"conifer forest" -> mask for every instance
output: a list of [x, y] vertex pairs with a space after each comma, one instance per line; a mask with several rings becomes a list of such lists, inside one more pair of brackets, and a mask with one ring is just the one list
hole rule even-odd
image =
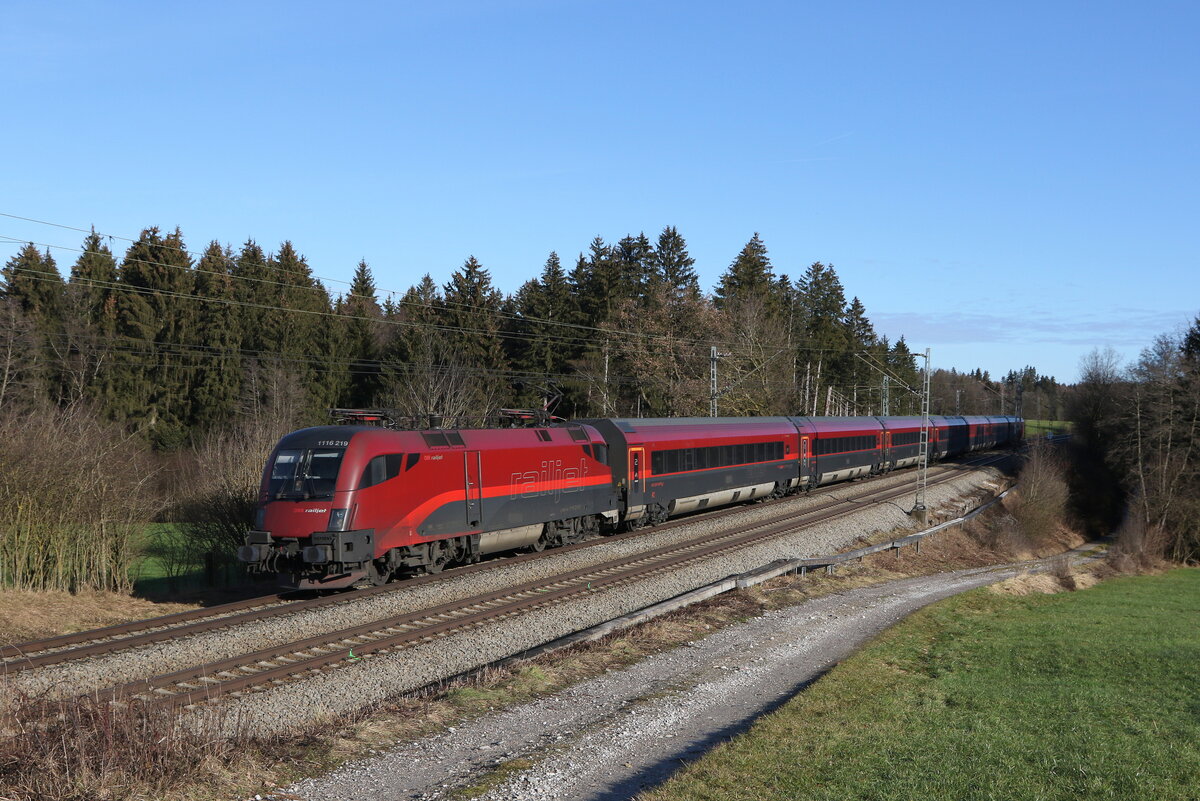
[[[0, 483], [7, 544], [0, 548], [0, 580], [21, 586], [121, 588], [146, 520], [179, 521], [209, 551], [229, 552], [245, 528], [263, 461], [277, 437], [295, 428], [328, 422], [331, 407], [387, 408], [434, 426], [479, 424], [501, 408], [542, 408], [560, 417], [709, 415], [713, 351], [717, 353], [719, 415], [845, 414], [919, 413], [920, 363], [903, 338], [879, 335], [859, 298], [848, 294], [833, 265], [816, 261], [791, 275], [774, 265], [757, 233], [733, 257], [711, 292], [702, 287], [683, 235], [669, 226], [654, 239], [640, 233], [609, 242], [598, 236], [566, 263], [553, 251], [511, 295], [496, 288], [486, 266], [471, 255], [448, 276], [420, 275], [408, 288], [380, 289], [367, 262], [359, 262], [348, 284], [316, 273], [291, 241], [270, 251], [251, 239], [237, 249], [214, 241], [195, 252], [179, 230], [146, 229], [132, 242], [89, 232], [74, 251], [24, 245], [0, 273]], [[1029, 366], [994, 382], [985, 372], [934, 371], [932, 413], [1012, 414], [1022, 394], [1027, 416], [1058, 418], [1059, 386]], [[35, 538], [57, 543], [57, 556], [31, 545]], [[83, 525], [98, 533], [84, 541], [71, 533]]]

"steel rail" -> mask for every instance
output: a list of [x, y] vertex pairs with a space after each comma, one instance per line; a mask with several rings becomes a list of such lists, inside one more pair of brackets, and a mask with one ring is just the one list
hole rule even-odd
[[[490, 560], [441, 573], [415, 577], [387, 585], [307, 599], [289, 600], [280, 594], [256, 598], [39, 640], [0, 647], [0, 673], [7, 674], [112, 653], [126, 649], [232, 627], [244, 623], [331, 606], [349, 603], [374, 595], [442, 581], [504, 566], [557, 557], [562, 554], [656, 532], [668, 531], [698, 522], [740, 515], [748, 511], [748, 505], [740, 504], [699, 514], [692, 514], [645, 529], [623, 532], [540, 552]], [[959, 463], [942, 463], [936, 468], [940, 473], [982, 466], [1006, 457], [988, 454]], [[822, 495], [841, 489], [840, 485], [820, 487]], [[775, 504], [795, 498], [786, 497], [770, 502]], [[772, 520], [789, 518], [788, 513]]]
[[[431, 640], [453, 631], [520, 614], [545, 605], [677, 569], [691, 563], [850, 514], [861, 504], [886, 502], [912, 493], [908, 486], [871, 490], [854, 499], [838, 499], [832, 504], [781, 520], [772, 518], [747, 529], [706, 536], [581, 568], [536, 582], [511, 587], [259, 651], [134, 682], [104, 691], [102, 697], [112, 700], [136, 700], [174, 706], [191, 705], [261, 685], [278, 684], [303, 677], [327, 667], [389, 649]], [[935, 483], [949, 481], [953, 475], [943, 475]]]

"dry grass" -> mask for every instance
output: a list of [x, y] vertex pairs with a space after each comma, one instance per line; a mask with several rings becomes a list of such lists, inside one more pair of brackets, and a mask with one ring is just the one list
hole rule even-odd
[[1027, 573], [990, 586], [989, 591], [998, 595], [1019, 596], [1068, 592], [1086, 589], [1099, 583], [1102, 579], [1112, 573], [1102, 568], [1098, 570], [1089, 567], [1081, 569], [1054, 570], [1050, 572]]
[[1154, 574], [1162, 572], [1169, 564], [1164, 556], [1170, 543], [1170, 536], [1160, 529], [1148, 526], [1143, 518], [1135, 512], [1128, 512], [1116, 534], [1114, 541], [1108, 555], [1108, 563], [1113, 570], [1125, 574]]
[[0, 644], [11, 644], [112, 625], [129, 621], [164, 615], [196, 608], [194, 604], [156, 603], [120, 593], [93, 591], [70, 593], [63, 591], [32, 591], [8, 589], [0, 592]]

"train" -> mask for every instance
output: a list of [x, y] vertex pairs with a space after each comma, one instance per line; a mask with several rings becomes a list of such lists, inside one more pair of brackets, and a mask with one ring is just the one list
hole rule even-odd
[[[273, 573], [292, 589], [332, 589], [383, 584], [395, 578], [439, 572], [447, 566], [473, 563], [490, 553], [564, 546], [603, 534], [642, 527], [701, 510], [787, 495], [918, 464], [922, 434], [921, 416], [806, 417], [611, 418], [548, 422], [520, 427], [403, 429], [362, 423], [362, 416], [350, 424], [309, 427], [280, 439], [265, 467], [253, 524], [237, 557], [253, 573]], [[930, 416], [927, 432], [930, 461], [1019, 442], [1025, 436], [1023, 419], [1003, 416]]]

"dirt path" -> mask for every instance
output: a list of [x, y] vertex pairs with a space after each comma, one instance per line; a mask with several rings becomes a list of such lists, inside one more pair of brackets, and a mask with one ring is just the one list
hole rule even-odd
[[492, 801], [568, 799], [607, 801], [630, 798], [664, 780], [681, 765], [747, 728], [756, 718], [776, 708], [889, 626], [917, 609], [951, 595], [1011, 577], [1030, 565], [955, 571], [838, 593], [765, 615], [534, 702], [486, 716], [436, 736], [346, 766], [325, 777], [301, 783], [280, 796], [310, 801], [440, 799], [500, 764], [523, 757], [537, 764], [514, 773], [483, 797]]

